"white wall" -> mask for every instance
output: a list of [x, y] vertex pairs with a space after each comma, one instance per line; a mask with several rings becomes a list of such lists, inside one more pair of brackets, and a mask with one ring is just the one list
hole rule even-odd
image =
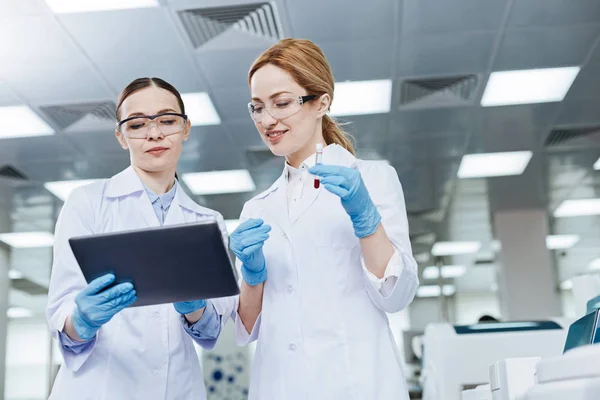
[[[50, 335], [44, 320], [10, 320], [8, 327], [5, 396], [6, 400], [31, 400], [46, 399], [48, 395], [49, 369], [48, 365], [50, 344]], [[58, 364], [63, 362], [54, 342], [55, 349], [54, 354], [54, 363]]]

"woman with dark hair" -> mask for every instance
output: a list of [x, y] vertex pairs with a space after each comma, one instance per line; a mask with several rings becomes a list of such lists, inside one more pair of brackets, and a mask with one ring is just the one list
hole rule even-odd
[[116, 137], [122, 148], [129, 151], [131, 166], [109, 179], [73, 190], [62, 209], [55, 230], [54, 258], [48, 298], [47, 317], [51, 332], [58, 340], [65, 363], [58, 374], [50, 399], [205, 399], [206, 395], [202, 373], [193, 341], [206, 349], [214, 347], [223, 322], [217, 311], [219, 307], [232, 308], [236, 298], [210, 300], [202, 299], [174, 304], [129, 308], [136, 300], [136, 292], [131, 283], [123, 283], [110, 287], [115, 279], [114, 275], [105, 275], [87, 285], [68, 243], [70, 237], [217, 219], [227, 246], [227, 234], [222, 216], [217, 212], [200, 206], [187, 196], [178, 184], [175, 172], [184, 142], [189, 138], [191, 125], [187, 117], [181, 96], [173, 86], [159, 78], [140, 78], [129, 84], [120, 95], [116, 111]]

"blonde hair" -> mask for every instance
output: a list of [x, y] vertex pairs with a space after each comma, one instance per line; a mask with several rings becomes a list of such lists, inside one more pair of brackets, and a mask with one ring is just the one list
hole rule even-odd
[[[287, 38], [280, 41], [262, 53], [250, 68], [248, 79], [249, 84], [254, 74], [262, 67], [269, 64], [279, 67], [291, 75], [294, 80], [310, 94], [319, 96], [328, 93], [333, 103], [334, 85], [334, 78], [329, 64], [321, 49], [310, 40]], [[324, 115], [322, 124], [323, 134], [326, 144], [338, 144], [354, 155], [355, 151], [351, 136], [341, 128], [341, 124], [329, 115]]]

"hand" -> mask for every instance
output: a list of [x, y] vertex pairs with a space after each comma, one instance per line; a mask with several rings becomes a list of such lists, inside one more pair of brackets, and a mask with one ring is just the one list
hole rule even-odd
[[183, 314], [181, 315], [189, 314], [202, 308], [206, 306], [206, 300], [195, 300], [191, 301], [178, 302], [174, 303], [174, 307], [178, 313]]
[[230, 248], [242, 263], [242, 275], [245, 282], [251, 286], [255, 286], [263, 282], [267, 279], [267, 273], [266, 264], [262, 248], [265, 242], [269, 237], [268, 233], [271, 229], [270, 225], [266, 225], [262, 219], [249, 219], [240, 225], [230, 236]]
[[372, 235], [376, 230], [381, 221], [381, 217], [365, 186], [360, 173], [357, 169], [339, 166], [317, 164], [309, 170], [311, 174], [321, 177], [321, 184], [330, 192], [340, 197], [342, 205], [350, 217], [354, 228], [355, 234], [358, 238], [362, 238]]
[[73, 312], [72, 319], [73, 325], [80, 338], [87, 341], [93, 338], [100, 327], [109, 321], [112, 317], [125, 308], [134, 303], [137, 299], [133, 284], [127, 282], [119, 284], [107, 290], [102, 291], [108, 286], [114, 282], [115, 278], [114, 274], [108, 274], [94, 280], [77, 294], [75, 301], [76, 306]]

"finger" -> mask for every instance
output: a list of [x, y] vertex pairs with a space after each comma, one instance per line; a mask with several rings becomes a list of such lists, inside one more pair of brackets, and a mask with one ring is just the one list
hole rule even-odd
[[127, 294], [131, 292], [135, 292], [133, 284], [129, 282], [125, 282], [117, 285], [99, 294], [98, 295], [100, 302], [102, 303], [106, 302], [123, 295]]
[[349, 189], [349, 186], [348, 181], [345, 177], [332, 175], [332, 176], [325, 177], [321, 179], [321, 183], [324, 185], [328, 184], [338, 186], [347, 190]]
[[243, 254], [246, 256], [249, 256], [258, 251], [263, 247], [264, 243], [262, 242], [248, 247], [243, 250]]
[[98, 293], [114, 282], [116, 278], [114, 274], [107, 274], [95, 279], [86, 287], [82, 290], [82, 294], [87, 295], [94, 295]]
[[259, 235], [266, 234], [272, 230], [271, 226], [269, 225], [262, 225], [262, 226], [254, 228], [249, 229], [245, 231], [241, 234], [240, 235], [242, 238], [254, 235]]
[[130, 306], [137, 301], [137, 296], [134, 296], [130, 298], [117, 305], [116, 305], [112, 308], [111, 309], [113, 316], [120, 312], [124, 309]]
[[242, 251], [246, 248], [254, 245], [260, 243], [264, 243], [269, 237], [269, 235], [258, 235], [250, 237], [249, 237], [242, 240], [242, 247], [243, 245]]
[[245, 231], [249, 229], [255, 228], [261, 226], [265, 222], [261, 219], [249, 219], [247, 220], [242, 223], [236, 228], [234, 232], [236, 233], [240, 233]]
[[352, 169], [347, 167], [332, 165], [317, 164], [308, 170], [311, 174], [323, 177], [334, 175], [347, 176]]
[[343, 199], [348, 194], [347, 190], [338, 186], [333, 185], [329, 184], [324, 184], [324, 187], [330, 192], [338, 196]]
[[130, 304], [131, 300], [133, 299], [137, 299], [137, 294], [134, 290], [130, 292], [121, 296], [116, 297], [110, 300], [103, 304], [103, 306], [107, 307], [112, 310], [113, 310], [122, 306], [126, 304]]

